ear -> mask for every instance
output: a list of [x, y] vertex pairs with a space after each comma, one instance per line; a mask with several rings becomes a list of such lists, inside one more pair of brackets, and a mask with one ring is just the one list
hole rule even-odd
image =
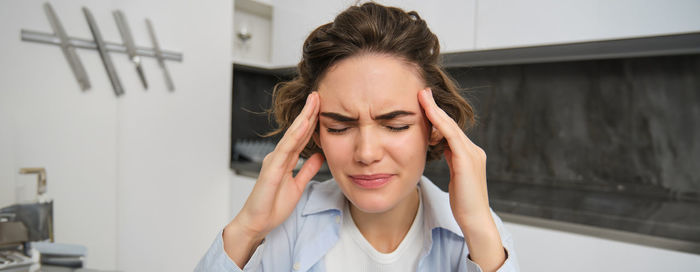
[[431, 127], [431, 128], [429, 140], [429, 144], [430, 146], [434, 146], [440, 143], [444, 137], [436, 127], [432, 126]]

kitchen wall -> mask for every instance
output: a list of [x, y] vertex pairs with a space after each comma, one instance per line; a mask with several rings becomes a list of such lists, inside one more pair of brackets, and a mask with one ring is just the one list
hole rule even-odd
[[[85, 93], [81, 92], [59, 47], [20, 41], [20, 28], [52, 32], [42, 6], [43, 1], [1, 1], [0, 6], [0, 36], [2, 40], [0, 47], [0, 120], [0, 160], [0, 205], [5, 206], [20, 200], [15, 198], [15, 185], [36, 184], [36, 177], [19, 175], [19, 167], [45, 167], [47, 171], [48, 196], [54, 199], [54, 231], [57, 242], [87, 245], [88, 251], [87, 265], [111, 270], [117, 267], [117, 243], [118, 239], [117, 216], [117, 165], [119, 160], [117, 149], [117, 127], [118, 105], [96, 51], [77, 50], [90, 77], [93, 89]], [[70, 36], [89, 38], [91, 34], [80, 9], [85, 4], [91, 8], [102, 28], [103, 35], [109, 40], [118, 41], [119, 35], [109, 13], [113, 8], [110, 1], [53, 1], [54, 8]], [[115, 54], [114, 59], [118, 64], [122, 64], [121, 57]], [[123, 75], [128, 71], [122, 68], [119, 73]]]
[[150, 88], [144, 92], [132, 65], [124, 54], [110, 54], [127, 93], [121, 97], [115, 97], [97, 51], [77, 49], [93, 87], [84, 93], [80, 90], [59, 47], [20, 41], [20, 28], [52, 32], [40, 1], [7, 0], [0, 2], [0, 98], [0, 206], [15, 202], [15, 183], [34, 183], [35, 177], [16, 174], [20, 167], [45, 166], [48, 173], [48, 194], [54, 201], [56, 242], [82, 244], [88, 248], [87, 267], [128, 271], [190, 271], [214, 239], [216, 233], [230, 218], [228, 158], [231, 90], [231, 28], [233, 3], [229, 1], [86, 1], [51, 1], [69, 36], [91, 39], [91, 35], [81, 10], [82, 5], [90, 8], [106, 40], [117, 42], [121, 40], [111, 13], [115, 8], [124, 10], [138, 46], [151, 46], [144, 20], [147, 16], [153, 23], [162, 48], [184, 53], [184, 61], [166, 63], [177, 87], [174, 93], [167, 91], [161, 71], [154, 59], [144, 58], [143, 63]]

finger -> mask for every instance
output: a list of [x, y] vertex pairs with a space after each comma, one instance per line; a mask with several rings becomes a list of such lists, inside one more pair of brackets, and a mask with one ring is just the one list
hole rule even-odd
[[471, 142], [466, 136], [462, 130], [451, 117], [440, 108], [435, 102], [430, 89], [428, 89], [419, 91], [419, 101], [426, 115], [433, 125], [445, 138], [453, 149], [460, 148], [466, 148], [465, 142]]
[[303, 128], [300, 127], [301, 134], [300, 138], [296, 139], [290, 147], [292, 148], [291, 152], [299, 154], [304, 148], [307, 144], [312, 134], [315, 129], [315, 123], [318, 117], [318, 112], [320, 107], [319, 104], [318, 94], [314, 92], [309, 95], [308, 105], [300, 115], [298, 118], [303, 118], [304, 124]]
[[[318, 99], [317, 94], [311, 94], [307, 99], [305, 106], [287, 130], [273, 152], [269, 154], [263, 162], [259, 180], [266, 181], [259, 184], [270, 191], [279, 193], [277, 189], [281, 182], [285, 181], [287, 174], [291, 179], [291, 172], [298, 162], [301, 149], [296, 150], [295, 146], [299, 142], [308, 142], [307, 132], [311, 126], [308, 124], [315, 122], [316, 114], [312, 113], [318, 111]], [[313, 120], [306, 120], [310, 115]]]
[[320, 169], [322, 165], [324, 160], [323, 156], [319, 153], [316, 153], [309, 157], [306, 161], [300, 170], [297, 174], [295, 178], [294, 178], [298, 188], [303, 191], [306, 185], [316, 174]]
[[317, 94], [311, 94], [308, 99], [301, 113], [295, 119], [290, 127], [285, 133], [275, 148], [269, 162], [268, 166], [271, 171], [279, 170], [285, 172], [290, 170], [295, 166], [290, 165], [293, 160], [298, 159], [299, 153], [301, 150], [297, 151], [299, 145], [305, 146], [304, 139], [308, 130], [312, 129], [308, 117], [311, 116], [311, 111], [318, 111], [313, 107], [317, 107]]
[[[300, 141], [297, 142], [295, 147], [291, 154], [287, 156], [288, 160], [284, 168], [290, 170], [296, 167], [298, 162], [300, 153], [305, 149], [313, 134], [315, 130], [316, 124], [318, 117], [318, 112], [320, 108], [320, 104], [316, 102], [310, 112], [309, 117], [308, 123], [303, 130], [304, 134]], [[311, 99], [318, 99], [318, 97], [312, 97]], [[317, 94], [313, 94], [311, 95], [317, 96]]]
[[[314, 106], [309, 117], [309, 126], [305, 130], [305, 134], [302, 139], [297, 146], [296, 153], [301, 153], [308, 144], [312, 136], [315, 132], [319, 116], [318, 114], [320, 110], [320, 98], [319, 100]], [[313, 98], [316, 99], [318, 98]]]
[[301, 126], [296, 131], [289, 131], [282, 137], [287, 139], [284, 141], [280, 140], [280, 141], [273, 152], [269, 154], [269, 159], [263, 162], [263, 167], [266, 172], [270, 172], [271, 174], [278, 175], [291, 171], [293, 167], [289, 167], [292, 160], [298, 159], [299, 154], [294, 152], [294, 146], [289, 146], [300, 140], [299, 138], [303, 137], [303, 131], [304, 127], [309, 125], [305, 122], [302, 122]]
[[[298, 142], [298, 139], [295, 140], [294, 136], [303, 137], [303, 136], [293, 134], [300, 130], [305, 130], [301, 127], [308, 121], [310, 114], [309, 112], [313, 110], [316, 95], [312, 92], [308, 97], [302, 110], [296, 117], [279, 142], [275, 150], [282, 150], [287, 152], [291, 152], [294, 148], [295, 144], [294, 143]], [[290, 146], [290, 141], [292, 146]]]

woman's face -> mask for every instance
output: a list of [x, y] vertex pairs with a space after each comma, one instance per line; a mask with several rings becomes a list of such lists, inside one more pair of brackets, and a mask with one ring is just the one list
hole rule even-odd
[[429, 139], [429, 125], [417, 99], [418, 92], [425, 88], [425, 84], [415, 68], [400, 59], [385, 55], [365, 54], [340, 61], [329, 69], [319, 83], [320, 105], [319, 134], [316, 139], [322, 148], [331, 172], [346, 197], [361, 211], [371, 213], [379, 213], [387, 211], [401, 204], [415, 189], [424, 169]]

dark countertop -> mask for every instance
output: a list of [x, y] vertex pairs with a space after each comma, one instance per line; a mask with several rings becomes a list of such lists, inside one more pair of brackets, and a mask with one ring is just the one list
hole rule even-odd
[[700, 244], [700, 204], [688, 201], [676, 201], [605, 192], [599, 192], [521, 184], [506, 182], [489, 182], [489, 193], [491, 205], [496, 211], [606, 228], [614, 229], [648, 235], [692, 242]]

